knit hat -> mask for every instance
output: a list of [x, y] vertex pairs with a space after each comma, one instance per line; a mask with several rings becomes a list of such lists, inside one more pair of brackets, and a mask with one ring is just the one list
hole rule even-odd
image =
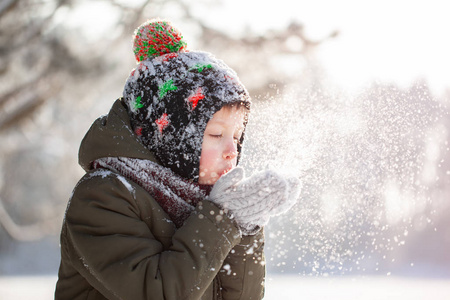
[[[188, 51], [181, 33], [168, 22], [159, 20], [149, 20], [137, 28], [134, 39], [134, 52], [138, 65], [132, 72], [126, 82], [123, 94], [123, 98], [128, 110], [134, 132], [138, 135], [143, 144], [153, 152], [162, 165], [171, 169], [177, 174], [188, 179], [198, 180], [200, 159], [203, 136], [207, 123], [217, 111], [227, 104], [240, 104], [249, 109], [251, 103], [249, 94], [238, 78], [235, 72], [222, 61], [216, 58], [210, 53], [198, 51]], [[242, 135], [238, 148], [238, 160], [244, 135]]]

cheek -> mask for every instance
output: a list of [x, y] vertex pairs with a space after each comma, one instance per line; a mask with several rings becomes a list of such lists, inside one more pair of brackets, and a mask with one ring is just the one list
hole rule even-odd
[[234, 167], [236, 167], [237, 163], [237, 157], [235, 157], [232, 161], [233, 168]]
[[200, 169], [211, 169], [215, 164], [218, 159], [217, 153], [219, 152], [214, 149], [205, 149], [201, 152], [200, 165]]

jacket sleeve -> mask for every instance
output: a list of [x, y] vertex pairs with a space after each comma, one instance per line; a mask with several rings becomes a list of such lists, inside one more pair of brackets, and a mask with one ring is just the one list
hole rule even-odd
[[264, 234], [262, 230], [255, 235], [243, 237], [241, 242], [232, 249], [226, 258], [220, 271], [218, 276], [220, 281], [222, 292], [222, 296], [224, 300], [238, 299], [247, 300], [263, 299], [264, 295], [265, 262], [264, 251]]
[[221, 210], [212, 203], [207, 201], [199, 204], [196, 210], [173, 235], [171, 246], [167, 249], [154, 237], [150, 229], [142, 219], [142, 207], [136, 203], [136, 194], [130, 191], [128, 184], [122, 179], [111, 173], [103, 176], [92, 176], [80, 183], [75, 190], [67, 211], [64, 225], [66, 232], [61, 243], [65, 245], [75, 269], [96, 289], [109, 299], [198, 299], [214, 279], [228, 253], [241, 239], [238, 229], [227, 216], [216, 218]]

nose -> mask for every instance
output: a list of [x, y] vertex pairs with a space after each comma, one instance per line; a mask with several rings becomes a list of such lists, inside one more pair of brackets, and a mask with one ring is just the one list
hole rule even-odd
[[231, 142], [227, 142], [224, 149], [223, 154], [223, 158], [227, 160], [231, 160], [237, 157], [237, 147], [233, 139]]

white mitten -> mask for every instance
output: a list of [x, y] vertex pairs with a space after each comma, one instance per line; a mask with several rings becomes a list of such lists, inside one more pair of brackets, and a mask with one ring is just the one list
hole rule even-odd
[[245, 178], [244, 170], [240, 167], [236, 167], [228, 173], [222, 176], [215, 184], [208, 198], [210, 201], [227, 210], [232, 214], [241, 230], [244, 234], [248, 235], [256, 233], [262, 226], [266, 225], [271, 216], [280, 214], [290, 209], [295, 203], [299, 195], [301, 187], [300, 181], [294, 177], [286, 179], [281, 176], [272, 170], [268, 170], [257, 173], [250, 177]]

